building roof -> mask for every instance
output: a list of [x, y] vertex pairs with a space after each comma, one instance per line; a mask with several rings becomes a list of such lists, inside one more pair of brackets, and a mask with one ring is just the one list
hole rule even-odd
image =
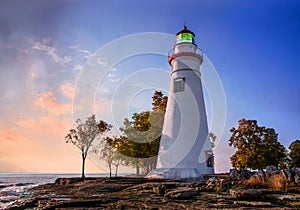
[[194, 36], [196, 35], [191, 31], [187, 29], [186, 25], [184, 25], [184, 29], [178, 32], [176, 35], [177, 36], [182, 33], [190, 33]]

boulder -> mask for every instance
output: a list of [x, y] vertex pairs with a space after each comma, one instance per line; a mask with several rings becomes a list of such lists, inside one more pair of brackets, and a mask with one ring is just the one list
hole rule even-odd
[[250, 171], [246, 169], [242, 169], [238, 177], [240, 179], [249, 179], [251, 176], [251, 172]]
[[265, 174], [263, 170], [259, 170], [252, 176], [258, 179], [263, 180], [265, 178]]
[[231, 169], [230, 168], [229, 177], [234, 179], [238, 178], [238, 170], [235, 168]]
[[268, 165], [267, 167], [266, 165], [266, 176], [270, 176], [274, 174], [278, 174], [279, 172], [279, 171], [276, 166], [272, 165]]
[[300, 184], [300, 170], [299, 168], [296, 172], [295, 177], [295, 182], [296, 184]]

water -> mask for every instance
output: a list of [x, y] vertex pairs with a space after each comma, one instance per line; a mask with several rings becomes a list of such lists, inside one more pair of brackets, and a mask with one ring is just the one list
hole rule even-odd
[[[0, 173], [0, 209], [4, 209], [15, 201], [19, 199], [23, 199], [27, 197], [31, 196], [30, 191], [28, 191], [31, 187], [43, 184], [49, 183], [53, 183], [57, 178], [72, 177], [80, 177], [82, 174], [60, 174], [38, 173]], [[107, 176], [107, 174], [87, 174], [86, 177], [102, 177]]]

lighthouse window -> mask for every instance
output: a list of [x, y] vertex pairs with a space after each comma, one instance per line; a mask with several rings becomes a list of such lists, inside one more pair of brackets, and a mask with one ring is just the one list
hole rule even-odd
[[178, 78], [174, 79], [174, 92], [183, 92], [184, 90], [184, 78]]

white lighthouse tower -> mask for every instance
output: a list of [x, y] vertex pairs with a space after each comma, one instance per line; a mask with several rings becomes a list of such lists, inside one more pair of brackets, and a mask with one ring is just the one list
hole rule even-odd
[[166, 178], [175, 180], [184, 179], [202, 179], [204, 174], [210, 174], [214, 173], [214, 164], [209, 135], [208, 134], [208, 129], [206, 113], [201, 80], [200, 66], [203, 60], [203, 53], [197, 46], [194, 41], [195, 34], [189, 30], [184, 25], [184, 29], [176, 34], [177, 41], [174, 47], [169, 53], [168, 59], [169, 63], [172, 67], [171, 80], [167, 105], [165, 116], [156, 169], [149, 174], [148, 177]]

